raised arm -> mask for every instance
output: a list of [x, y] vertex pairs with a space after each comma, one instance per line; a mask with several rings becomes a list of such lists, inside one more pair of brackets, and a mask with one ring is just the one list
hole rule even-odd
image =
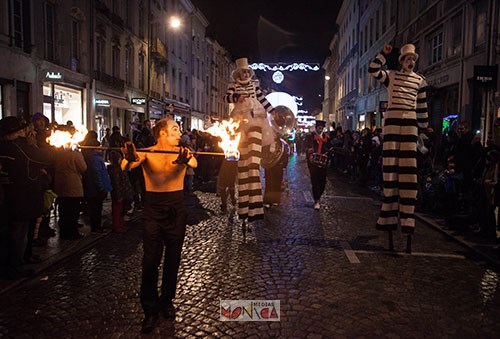
[[382, 68], [386, 63], [386, 57], [392, 50], [392, 45], [386, 45], [381, 52], [376, 56], [374, 60], [371, 61], [368, 72], [372, 76], [387, 87], [388, 87], [389, 83], [389, 77], [387, 71]]
[[263, 106], [266, 111], [271, 113], [274, 109], [274, 108], [271, 103], [267, 100], [264, 94], [260, 88], [260, 85], [258, 81], [256, 81], [255, 84], [256, 97], [257, 99]]

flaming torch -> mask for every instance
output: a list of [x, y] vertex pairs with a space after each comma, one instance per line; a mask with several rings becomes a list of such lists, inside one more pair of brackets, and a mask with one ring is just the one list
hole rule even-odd
[[63, 147], [68, 150], [74, 150], [78, 148], [78, 143], [84, 140], [86, 133], [87, 135], [87, 130], [84, 126], [80, 126], [71, 130], [56, 129], [52, 130], [51, 135], [46, 139], [49, 144], [58, 148]]
[[221, 140], [218, 145], [223, 149], [226, 160], [235, 161], [239, 160], [240, 154], [238, 150], [238, 145], [241, 137], [241, 133], [237, 131], [240, 123], [236, 122], [231, 118], [230, 120], [223, 120], [219, 123], [220, 122], [215, 122], [211, 127], [206, 130], [206, 132], [214, 136], [221, 138]]

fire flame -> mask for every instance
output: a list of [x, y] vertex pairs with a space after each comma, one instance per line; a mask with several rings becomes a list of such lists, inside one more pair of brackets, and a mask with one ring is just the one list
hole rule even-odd
[[219, 137], [222, 139], [219, 144], [223, 151], [227, 160], [239, 160], [240, 154], [238, 150], [238, 145], [241, 137], [241, 133], [237, 131], [239, 123], [234, 121], [231, 117], [229, 120], [223, 120], [220, 122], [216, 122], [210, 127], [205, 131], [214, 136]]
[[58, 148], [63, 147], [67, 149], [75, 150], [78, 146], [79, 142], [83, 141], [88, 131], [84, 126], [80, 126], [71, 131], [58, 129], [52, 130], [51, 135], [46, 139], [49, 144]]

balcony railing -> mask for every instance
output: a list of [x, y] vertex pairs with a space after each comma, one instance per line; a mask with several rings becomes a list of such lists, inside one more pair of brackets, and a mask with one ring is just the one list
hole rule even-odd
[[125, 81], [119, 78], [110, 75], [98, 70], [97, 69], [94, 73], [95, 80], [98, 80], [114, 89], [121, 91], [125, 90]]
[[151, 48], [151, 53], [153, 58], [158, 62], [162, 63], [166, 63], [167, 62], [168, 54], [166, 46], [163, 43], [159, 38], [155, 38], [157, 39], [154, 39]]

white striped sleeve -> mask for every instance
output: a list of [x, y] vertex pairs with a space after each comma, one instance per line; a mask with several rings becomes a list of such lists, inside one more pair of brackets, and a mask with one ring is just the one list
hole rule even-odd
[[388, 87], [389, 83], [389, 79], [387, 71], [386, 71], [381, 68], [385, 65], [386, 61], [385, 56], [381, 53], [380, 53], [370, 63], [368, 72], [372, 76], [387, 87]]

